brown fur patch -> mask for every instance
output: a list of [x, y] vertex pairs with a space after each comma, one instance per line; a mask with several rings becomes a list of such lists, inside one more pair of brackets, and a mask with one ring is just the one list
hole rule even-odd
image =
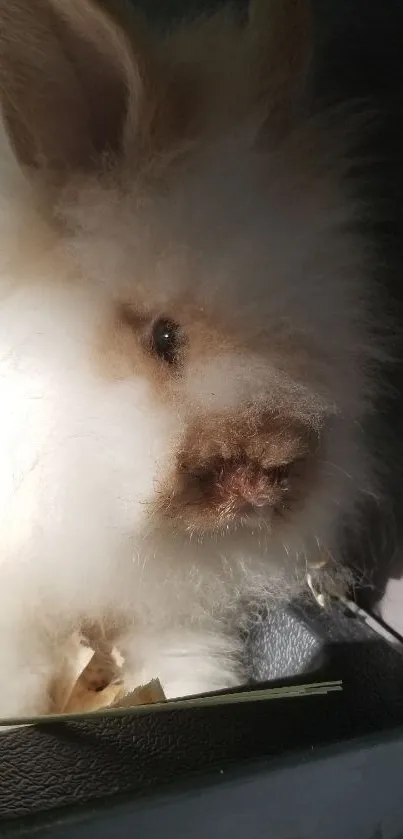
[[169, 483], [159, 491], [158, 511], [168, 518], [180, 521], [190, 528], [219, 528], [238, 521], [258, 510], [281, 513], [297, 500], [302, 491], [301, 484], [306, 480], [317, 442], [317, 435], [300, 422], [250, 410], [249, 414], [238, 413], [194, 420], [188, 428], [184, 442], [177, 456], [176, 470]]

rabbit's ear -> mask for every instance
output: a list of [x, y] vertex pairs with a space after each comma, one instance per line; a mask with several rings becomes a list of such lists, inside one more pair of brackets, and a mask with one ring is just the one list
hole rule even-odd
[[269, 106], [270, 114], [270, 131], [275, 133], [280, 139], [292, 126], [300, 114], [304, 101], [313, 52], [312, 17], [311, 0], [251, 0], [249, 11], [249, 31], [253, 44], [258, 67], [260, 95], [264, 97]]
[[138, 128], [144, 90], [142, 62], [121, 28], [111, 15], [89, 0], [0, 0], [0, 98], [3, 116], [12, 144], [21, 164], [61, 171], [90, 167], [100, 154], [119, 151], [128, 134], [132, 135]]

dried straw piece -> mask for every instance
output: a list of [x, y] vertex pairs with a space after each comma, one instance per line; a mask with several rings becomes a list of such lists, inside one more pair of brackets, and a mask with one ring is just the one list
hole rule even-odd
[[135, 706], [152, 704], [166, 701], [166, 698], [163, 689], [159, 680], [156, 679], [143, 686], [140, 686], [133, 691], [114, 702], [113, 708], [126, 708]]
[[121, 670], [122, 660], [117, 650], [99, 642], [95, 651], [77, 633], [67, 642], [63, 655], [59, 673], [54, 681], [51, 692], [52, 700], [50, 714], [72, 714], [93, 712], [108, 708], [125, 708], [165, 701], [165, 695], [158, 679], [152, 681], [148, 684], [137, 688], [130, 693], [126, 693]]

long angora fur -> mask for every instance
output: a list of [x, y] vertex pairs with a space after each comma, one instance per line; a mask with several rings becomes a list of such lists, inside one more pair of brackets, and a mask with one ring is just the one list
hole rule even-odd
[[376, 349], [370, 321], [374, 298], [364, 244], [355, 228], [357, 209], [347, 184], [343, 136], [306, 107], [310, 61], [309, 4], [303, 0], [274, 0], [256, 8], [243, 28], [226, 13], [179, 27], [156, 39], [138, 21], [82, 0], [0, 0], [0, 85], [4, 129], [0, 167], [0, 565], [0, 717], [47, 712], [50, 683], [59, 666], [60, 648], [71, 631], [92, 626], [118, 645], [124, 657], [129, 687], [158, 675], [169, 697], [225, 688], [243, 680], [237, 631], [240, 603], [285, 596], [303, 584], [307, 566], [326, 559], [331, 573], [342, 574], [336, 528], [344, 514], [351, 514], [362, 493], [377, 491], [361, 428], [374, 396], [371, 358]]

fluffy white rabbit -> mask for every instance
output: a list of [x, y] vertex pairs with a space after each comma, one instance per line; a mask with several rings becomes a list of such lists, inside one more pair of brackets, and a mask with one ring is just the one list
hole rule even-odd
[[286, 596], [304, 583], [307, 566], [327, 557], [330, 576], [343, 574], [336, 529], [343, 514], [351, 514], [361, 493], [373, 491], [372, 467], [362, 439], [361, 422], [371, 404], [371, 309], [374, 295], [363, 243], [354, 228], [356, 207], [345, 180], [343, 144], [319, 117], [305, 113], [310, 54], [309, 9], [305, 0], [272, 0], [241, 28], [226, 14], [185, 25], [158, 39], [87, 0], [0, 0], [0, 81], [4, 136], [0, 146], [0, 717], [48, 712], [49, 686], [59, 666], [60, 648], [71, 631], [92, 625], [117, 644], [125, 658], [128, 686], [159, 676], [168, 698], [224, 688], [241, 682], [244, 676], [237, 632], [239, 603]]

